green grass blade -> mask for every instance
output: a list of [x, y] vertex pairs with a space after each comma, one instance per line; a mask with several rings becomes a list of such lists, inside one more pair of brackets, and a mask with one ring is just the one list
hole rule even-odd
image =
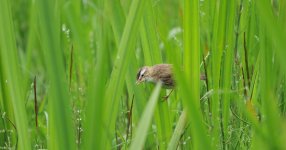
[[[258, 16], [261, 21], [261, 23], [265, 24], [266, 34], [274, 38], [270, 38], [270, 39], [274, 44], [275, 42], [275, 48], [277, 49], [273, 49], [277, 52], [278, 60], [279, 60], [281, 64], [285, 64], [286, 62], [284, 57], [282, 56], [286, 56], [286, 51], [284, 50], [285, 46], [286, 36], [286, 30], [282, 28], [284, 27], [285, 29], [285, 22], [283, 25], [283, 22], [279, 22], [277, 18], [275, 18], [275, 17], [272, 10], [271, 5], [269, 1], [264, 0], [256, 3], [259, 15]], [[286, 65], [281, 65], [281, 67], [286, 73]], [[283, 15], [283, 14], [284, 13], [280, 14]]]
[[[235, 12], [236, 5], [235, 1], [229, 1], [228, 4], [228, 8], [229, 8], [228, 12], [230, 12], [227, 21], [228, 21], [227, 30], [226, 36], [227, 36], [226, 44], [227, 46], [225, 52], [224, 59], [222, 79], [222, 89], [225, 91], [229, 91], [231, 90], [232, 74], [233, 59], [234, 57], [233, 52], [234, 54], [234, 50], [233, 50], [235, 46], [234, 43], [235, 34], [234, 30], [235, 26]], [[230, 106], [230, 93], [227, 93], [223, 95], [222, 99], [223, 109], [222, 107], [223, 119], [222, 117], [223, 121], [224, 128], [223, 128], [225, 135], [225, 137], [228, 137], [229, 135], [227, 131], [228, 124], [230, 119], [229, 118], [230, 110], [229, 112]]]
[[[212, 134], [213, 134], [212, 139], [215, 141], [212, 143], [220, 148], [224, 148], [224, 144], [221, 142], [224, 140], [224, 136], [221, 112], [220, 109], [222, 109], [221, 100], [218, 91], [220, 88], [220, 80], [222, 80], [221, 75], [221, 69], [222, 53], [224, 49], [225, 39], [226, 14], [226, 0], [221, 0], [216, 3], [214, 18], [213, 32], [211, 44], [212, 70], [212, 87], [215, 92], [214, 96], [212, 100], [212, 105], [213, 129], [214, 127]], [[219, 118], [221, 119], [216, 119]]]
[[37, 3], [39, 14], [40, 37], [42, 46], [45, 56], [45, 62], [48, 74], [50, 80], [49, 95], [48, 105], [49, 119], [49, 124], [48, 129], [49, 133], [48, 148], [51, 149], [75, 149], [75, 143], [72, 120], [70, 105], [70, 102], [68, 94], [68, 83], [66, 79], [66, 75], [64, 67], [63, 52], [61, 49], [60, 36], [60, 20], [59, 16], [61, 5], [61, 1], [37, 1]]
[[177, 69], [176, 74], [179, 86], [181, 84], [181, 93], [183, 97], [183, 101], [186, 107], [191, 124], [191, 128], [193, 139], [195, 149], [209, 149], [210, 145], [209, 140], [206, 134], [205, 128], [203, 127], [202, 116], [200, 109], [200, 49], [200, 38], [199, 31], [200, 33], [199, 20], [199, 1], [197, 0], [192, 1], [186, 0], [184, 2], [184, 32], [183, 36], [184, 46], [184, 76], [178, 75], [180, 74], [179, 70], [180, 68], [178, 64], [174, 69]]
[[113, 133], [115, 127], [115, 123], [117, 115], [116, 116], [119, 104], [120, 96], [123, 91], [124, 81], [128, 66], [131, 60], [131, 51], [134, 45], [137, 33], [136, 29], [139, 24], [140, 23], [143, 11], [145, 4], [144, 6], [145, 1], [139, 0], [134, 0], [131, 5], [129, 13], [126, 20], [126, 24], [124, 28], [123, 34], [119, 45], [118, 52], [116, 57], [108, 86], [106, 92], [105, 108], [106, 112], [105, 114], [106, 116], [108, 128], [111, 133]]
[[[87, 102], [85, 127], [84, 138], [84, 149], [104, 149], [109, 147], [103, 143], [108, 140], [107, 135], [103, 132], [107, 129], [105, 129], [104, 119], [102, 114], [104, 113], [103, 104], [104, 106], [106, 80], [107, 76], [107, 68], [108, 64], [105, 62], [108, 62], [108, 54], [102, 49], [109, 49], [105, 43], [107, 39], [107, 29], [103, 29], [107, 22], [103, 21], [101, 14], [96, 17], [97, 22], [96, 27], [101, 30], [96, 32], [97, 45], [96, 66], [94, 70], [93, 68], [90, 72], [88, 88], [88, 97]], [[104, 12], [104, 3], [105, 2], [101, 1], [97, 3], [100, 8], [97, 9]]]
[[122, 32], [123, 32], [126, 19], [122, 8], [120, 2], [120, 1], [107, 0], [106, 11], [109, 16], [110, 16], [109, 19], [111, 23], [112, 28], [115, 40], [115, 41], [118, 47], [120, 45], [120, 41], [122, 36]]
[[0, 74], [1, 80], [1, 86], [3, 97], [4, 103], [9, 103], [10, 107], [6, 107], [8, 115], [15, 115], [7, 117], [13, 120], [11, 121], [14, 122], [13, 118], [15, 118], [15, 123], [17, 127], [18, 145], [18, 149], [31, 149], [30, 138], [28, 132], [28, 125], [24, 102], [25, 98], [23, 88], [24, 84], [22, 83], [19, 59], [18, 51], [17, 51], [13, 20], [11, 10], [11, 6], [10, 1], [6, 0], [0, 1], [0, 48], [1, 52], [0, 54], [1, 76]]
[[179, 141], [181, 137], [185, 130], [187, 123], [187, 112], [185, 111], [184, 110], [181, 114], [175, 129], [171, 139], [168, 145], [168, 150], [176, 150], [178, 145], [179, 145]]
[[[146, 100], [146, 96], [143, 91], [143, 88], [139, 87], [140, 86], [135, 85], [135, 80], [136, 74], [138, 70], [138, 64], [135, 62], [138, 61], [134, 59], [135, 63], [131, 63], [129, 64], [129, 68], [125, 77], [125, 79], [127, 87], [128, 95], [130, 99], [134, 96], [134, 106], [135, 106], [133, 111], [137, 113], [132, 113], [133, 115], [132, 114], [133, 121], [136, 121], [138, 115], [141, 115], [144, 109], [142, 106], [145, 106]], [[125, 17], [121, 6], [119, 1], [107, 1], [107, 11], [110, 16], [110, 20], [115, 40], [117, 46], [119, 46], [120, 42], [120, 38], [121, 38], [125, 23]], [[136, 58], [135, 52], [131, 50], [131, 58]], [[132, 139], [131, 135], [125, 135], [130, 137]], [[128, 143], [127, 141], [126, 146], [128, 146], [129, 142]], [[132, 125], [131, 127], [131, 133], [132, 131]]]
[[161, 86], [162, 84], [160, 83], [158, 84], [157, 84], [150, 97], [140, 120], [138, 124], [138, 128], [136, 129], [136, 133], [133, 141], [130, 147], [131, 150], [143, 149], [146, 138], [148, 132], [148, 128], [150, 127], [152, 119], [152, 115], [153, 116], [160, 93]]

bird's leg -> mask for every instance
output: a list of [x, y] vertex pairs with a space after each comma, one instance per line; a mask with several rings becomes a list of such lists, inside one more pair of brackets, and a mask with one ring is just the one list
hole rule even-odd
[[166, 96], [162, 97], [164, 102], [166, 100], [167, 100], [171, 94], [174, 90], [173, 88], [170, 93]]

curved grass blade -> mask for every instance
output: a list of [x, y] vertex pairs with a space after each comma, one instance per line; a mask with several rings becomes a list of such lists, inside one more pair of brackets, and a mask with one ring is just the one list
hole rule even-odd
[[199, 1], [197, 0], [192, 1], [186, 0], [184, 2], [184, 31], [183, 35], [184, 41], [184, 74], [181, 73], [179, 65], [178, 60], [175, 68], [175, 76], [178, 82], [179, 87], [181, 91], [180, 91], [182, 95], [184, 104], [188, 113], [189, 118], [191, 122], [191, 126], [190, 128], [192, 133], [194, 146], [195, 149], [210, 149], [210, 142], [207, 136], [203, 123], [202, 116], [200, 108], [200, 37], [199, 33], [200, 29], [199, 24]]
[[152, 93], [145, 108], [144, 112], [138, 124], [138, 127], [133, 141], [130, 147], [131, 150], [143, 149], [143, 148], [150, 125], [151, 125], [152, 117], [154, 114], [155, 109], [157, 104], [158, 98], [160, 94], [160, 91], [162, 83], [158, 83]]
[[137, 33], [137, 27], [140, 23], [144, 7], [145, 7], [145, 1], [143, 0], [134, 0], [131, 5], [129, 13], [126, 20], [126, 24], [124, 28], [123, 34], [119, 45], [118, 51], [111, 75], [110, 79], [106, 92], [106, 97], [104, 106], [105, 112], [106, 123], [108, 127], [109, 131], [109, 133], [114, 133], [115, 123], [117, 115], [118, 108], [120, 97], [123, 91], [124, 81], [125, 76], [127, 72], [128, 66], [128, 65], [132, 59], [131, 58], [131, 51], [135, 43], [135, 41]]
[[179, 142], [181, 137], [185, 130], [187, 122], [187, 112], [184, 110], [180, 116], [179, 120], [177, 124], [172, 137], [168, 145], [168, 150], [176, 150], [178, 145], [179, 145]]
[[15, 119], [15, 123], [17, 127], [18, 139], [18, 149], [31, 149], [31, 145], [29, 136], [28, 131], [28, 125], [26, 113], [25, 109], [24, 98], [23, 84], [21, 78], [21, 74], [18, 53], [17, 51], [15, 35], [13, 27], [14, 27], [11, 11], [11, 5], [9, 0], [2, 0], [0, 3], [0, 57], [1, 81], [1, 86], [4, 102], [9, 108], [4, 111], [9, 111], [8, 115], [14, 115], [9, 117]]

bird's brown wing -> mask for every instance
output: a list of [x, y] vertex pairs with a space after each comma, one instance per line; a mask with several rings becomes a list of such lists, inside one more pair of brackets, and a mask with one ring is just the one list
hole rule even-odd
[[173, 65], [167, 64], [161, 64], [153, 66], [153, 77], [156, 77], [158, 81], [159, 81], [159, 80], [163, 82], [163, 86], [165, 86], [167, 88], [173, 88], [175, 84], [173, 79], [172, 66]]

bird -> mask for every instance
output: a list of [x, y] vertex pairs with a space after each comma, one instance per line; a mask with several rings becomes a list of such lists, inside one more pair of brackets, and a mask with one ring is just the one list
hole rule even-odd
[[162, 86], [167, 89], [173, 89], [175, 85], [175, 82], [173, 78], [172, 67], [172, 65], [170, 64], [156, 64], [158, 65], [150, 66], [144, 66], [140, 68], [137, 74], [137, 79], [136, 83], [137, 85], [143, 82], [147, 82], [156, 84], [157, 83], [160, 81], [162, 82]]
[[[162, 83], [162, 87], [166, 89], [172, 89], [172, 91], [166, 96], [163, 98], [167, 99], [174, 89], [176, 84], [174, 79], [173, 72], [173, 65], [171, 64], [155, 64], [157, 65], [149, 66], [144, 66], [139, 69], [137, 73], [136, 79], [136, 83], [137, 85], [143, 82], [146, 82], [156, 84], [161, 81]], [[203, 75], [201, 75], [199, 79], [204, 80], [206, 77]]]

